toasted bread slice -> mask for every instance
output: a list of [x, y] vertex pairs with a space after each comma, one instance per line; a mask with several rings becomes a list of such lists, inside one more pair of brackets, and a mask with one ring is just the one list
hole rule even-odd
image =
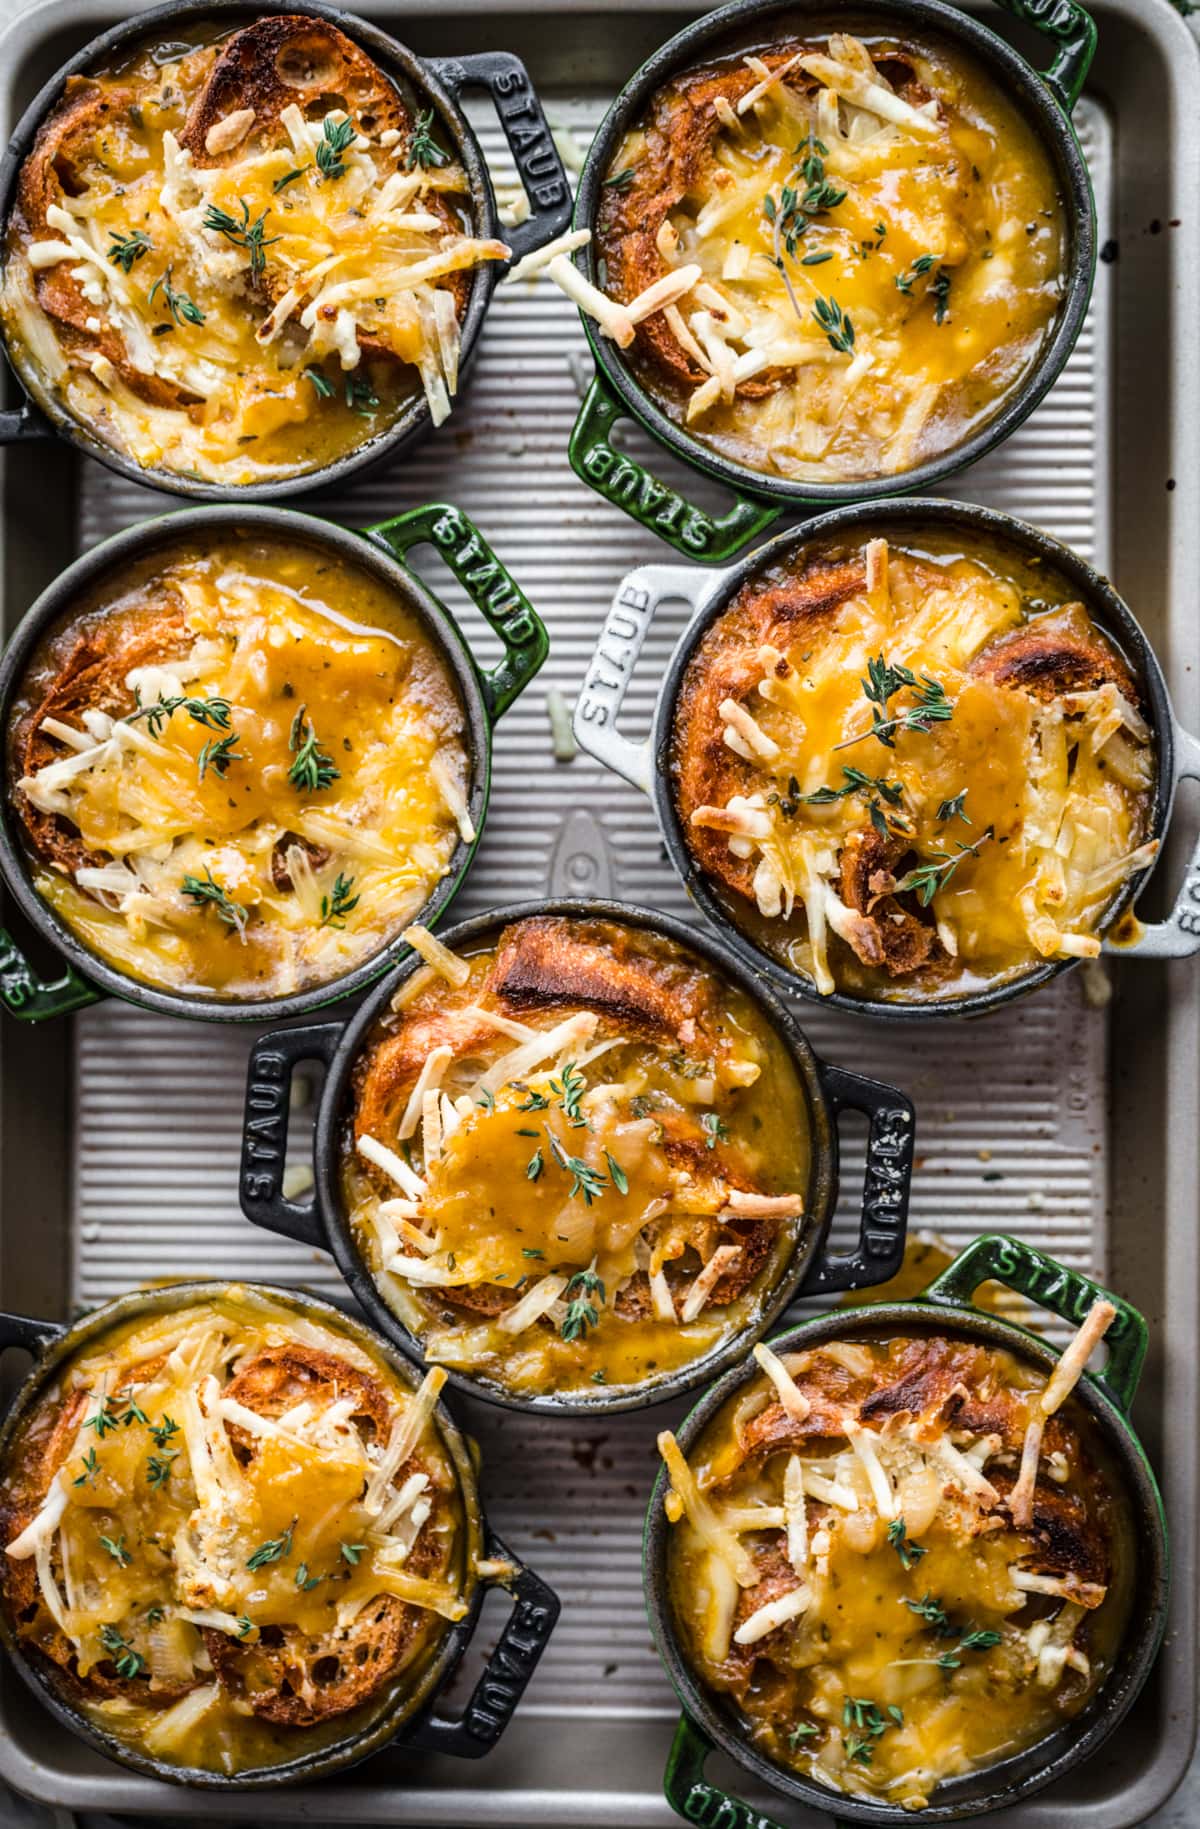
[[[311, 121], [335, 112], [345, 112], [364, 135], [374, 139], [387, 130], [401, 134], [401, 168], [411, 147], [415, 124], [411, 108], [396, 86], [358, 45], [331, 23], [308, 15], [282, 14], [263, 17], [232, 36], [223, 47], [192, 106], [179, 138], [198, 168], [215, 167], [243, 157], [247, 148], [276, 146], [286, 134], [279, 117], [293, 104]], [[466, 270], [447, 276], [442, 283], [452, 293], [460, 317], [465, 306], [473, 276]], [[456, 227], [451, 209], [439, 192], [428, 190], [420, 207], [442, 218], [448, 231]], [[287, 280], [267, 267], [258, 285], [273, 303], [287, 288]], [[384, 342], [359, 334], [360, 345], [371, 354], [392, 355]], [[233, 118], [237, 137], [227, 144], [221, 128]], [[254, 117], [243, 133], [237, 131], [246, 114]]]
[[884, 969], [891, 976], [904, 977], [945, 956], [931, 910], [922, 908], [915, 894], [895, 895], [891, 885], [902, 876], [907, 840], [897, 837], [886, 839], [871, 825], [849, 835], [841, 853], [840, 893], [842, 901], [861, 918], [844, 935], [857, 957], [867, 966]]
[[[245, 1644], [209, 1627], [202, 1634], [220, 1682], [261, 1718], [284, 1727], [306, 1727], [338, 1717], [366, 1702], [399, 1672], [422, 1626], [423, 1613], [392, 1595], [376, 1595], [349, 1625], [315, 1636], [291, 1625], [267, 1625], [254, 1642]], [[291, 1342], [266, 1348], [242, 1365], [226, 1388], [225, 1396], [268, 1418], [276, 1418], [305, 1399], [321, 1410], [349, 1397], [355, 1404], [349, 1420], [366, 1443], [383, 1447], [389, 1436], [394, 1407], [381, 1380], [330, 1352], [301, 1343]], [[404, 1564], [414, 1576], [440, 1573], [445, 1556], [434, 1528], [422, 1528]], [[237, 1456], [244, 1466], [254, 1460], [259, 1439], [235, 1424], [226, 1424]], [[432, 1470], [414, 1454], [398, 1469], [393, 1482], [399, 1487], [413, 1472]]]
[[[13, 228], [20, 243], [60, 239], [46, 217], [49, 208], [88, 188], [91, 175], [102, 168], [104, 135], [137, 101], [137, 90], [74, 76], [67, 80], [61, 101], [41, 125], [32, 150], [20, 168]], [[35, 274], [35, 293], [42, 311], [53, 321], [62, 349], [86, 366], [97, 355], [107, 358], [133, 393], [151, 405], [170, 408], [194, 403], [195, 396], [182, 396], [170, 382], [134, 367], [122, 335], [99, 318], [96, 305], [88, 300], [70, 262], [65, 260]]]
[[1140, 689], [1129, 668], [1108, 644], [1085, 640], [1047, 618], [1038, 618], [985, 647], [972, 664], [971, 671], [974, 675], [1048, 703], [1071, 693], [1096, 689], [1107, 684], [1113, 684], [1131, 704], [1138, 706], [1141, 701]]
[[[126, 674], [138, 667], [169, 662], [187, 644], [183, 602], [172, 595], [148, 603], [136, 617], [95, 618], [73, 640], [68, 633], [54, 645], [55, 670], [45, 684], [39, 682], [40, 702], [19, 721], [12, 738], [18, 775], [29, 776], [68, 753], [61, 744], [46, 734], [42, 726], [48, 717], [77, 727], [84, 710], [99, 710], [119, 719], [137, 708], [135, 694], [125, 685]], [[83, 864], [102, 864], [106, 859], [88, 852], [76, 828], [58, 815], [40, 811], [17, 789], [14, 803], [40, 862], [71, 874]]]

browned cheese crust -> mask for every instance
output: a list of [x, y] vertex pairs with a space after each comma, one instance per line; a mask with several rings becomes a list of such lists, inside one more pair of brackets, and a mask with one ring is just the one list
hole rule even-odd
[[[785, 650], [800, 640], [816, 642], [835, 624], [842, 606], [866, 587], [866, 566], [857, 560], [810, 564], [792, 581], [762, 585], [751, 579], [707, 632], [688, 663], [675, 713], [672, 753], [677, 810], [690, 849], [703, 873], [753, 904], [754, 860], [735, 857], [723, 832], [691, 824], [691, 813], [703, 806], [725, 806], [734, 795], [748, 796], [762, 789], [761, 767], [739, 755], [724, 741], [720, 705], [729, 698], [753, 711], [753, 698], [763, 670], [757, 653], [764, 644]], [[901, 838], [886, 838], [869, 822], [848, 838], [843, 849], [839, 890], [842, 901], [860, 917], [848, 942], [861, 962], [897, 978], [951, 964], [939, 938], [932, 909], [922, 907], [916, 893], [893, 894], [893, 885], [913, 862]], [[972, 674], [1045, 703], [1112, 682], [1135, 707], [1142, 699], [1129, 667], [1109, 648], [1059, 629], [1042, 630], [1035, 620], [983, 648], [970, 667]], [[776, 670], [786, 678], [791, 664], [781, 657]]]
[[[1018, 1393], [996, 1386], [990, 1349], [970, 1342], [938, 1338], [893, 1340], [868, 1377], [817, 1351], [792, 1376], [812, 1408], [799, 1420], [774, 1401], [744, 1424], [739, 1439], [739, 1468], [763, 1462], [780, 1451], [810, 1452], [844, 1440], [847, 1414], [877, 1428], [887, 1419], [916, 1417], [974, 1434], [998, 1434], [1015, 1470], [1022, 1448], [1026, 1414]], [[1031, 1526], [1021, 1531], [1032, 1545], [1025, 1559], [1040, 1573], [1106, 1587], [1112, 1576], [1113, 1505], [1109, 1491], [1078, 1432], [1059, 1414], [1046, 1423]], [[719, 1683], [744, 1702], [753, 1691], [756, 1715], [762, 1712], [761, 1697], [778, 1681], [782, 1706], [794, 1680], [794, 1672], [774, 1662], [780, 1650], [776, 1635], [742, 1647], [732, 1640]], [[801, 1584], [786, 1554], [786, 1538], [781, 1534], [755, 1550], [762, 1578], [740, 1592], [734, 1626]], [[995, 1530], [1010, 1522], [1005, 1509], [1016, 1471], [992, 1465], [987, 1477], [1001, 1497], [999, 1506], [979, 1519], [978, 1529]], [[1076, 1483], [1088, 1496], [1062, 1491], [1048, 1476], [1047, 1463], [1057, 1453], [1067, 1454], [1077, 1471]], [[821, 1501], [808, 1500], [809, 1528], [818, 1531], [832, 1509]]]
[[[589, 926], [556, 917], [535, 917], [508, 928], [501, 935], [484, 985], [457, 994], [440, 985], [433, 1009], [421, 998], [395, 1031], [361, 1057], [355, 1071], [354, 1135], [388, 1135], [431, 1049], [446, 1044], [463, 1060], [494, 1039], [494, 1029], [468, 1013], [468, 1005], [483, 1004], [517, 1020], [561, 1010], [591, 1010], [600, 1018], [597, 1036], [634, 1033], [653, 1041], [688, 1048], [707, 1037], [714, 1041], [720, 1012], [714, 978], [686, 962], [647, 956], [625, 930], [598, 923]], [[715, 1286], [708, 1304], [722, 1307], [735, 1301], [751, 1284], [770, 1255], [776, 1222], [753, 1218], [713, 1216], [706, 1258], [721, 1244], [742, 1246], [741, 1254]], [[672, 1163], [736, 1188], [751, 1189], [723, 1147], [712, 1149], [673, 1126], [670, 1113], [659, 1113], [665, 1152]], [[520, 1298], [492, 1282], [438, 1289], [436, 1301], [491, 1317], [502, 1313]], [[633, 1321], [652, 1313], [648, 1277], [643, 1270], [630, 1279], [615, 1300], [616, 1313]], [[664, 1271], [678, 1308], [696, 1271], [694, 1257], [685, 1265], [683, 1237]], [[381, 1194], [391, 1191], [385, 1177], [374, 1171]]]
[[[213, 56], [212, 68], [192, 104], [178, 139], [197, 167], [216, 167], [244, 156], [248, 149], [280, 142], [280, 114], [293, 102], [309, 117], [343, 107], [372, 138], [388, 128], [398, 131], [407, 153], [415, 121], [400, 92], [362, 50], [332, 24], [302, 15], [282, 14], [261, 19], [233, 35], [218, 53], [194, 52], [193, 57]], [[88, 170], [103, 162], [105, 136], [121, 132], [123, 120], [144, 90], [129, 80], [71, 76], [60, 101], [44, 121], [19, 175], [12, 233], [18, 245], [58, 238], [47, 222], [47, 209], [86, 189]], [[64, 351], [86, 365], [98, 352], [110, 361], [130, 390], [153, 407], [202, 409], [204, 402], [159, 376], [134, 367], [123, 337], [110, 326], [90, 331], [97, 314], [65, 260], [35, 274], [35, 291], [40, 308], [53, 322]], [[232, 113], [251, 109], [256, 117], [247, 135], [225, 151], [207, 151], [208, 132]], [[247, 291], [263, 317], [286, 288], [286, 279], [268, 267], [258, 279], [246, 278]], [[443, 279], [461, 318], [470, 290], [471, 274], [463, 270]], [[454, 214], [440, 193], [430, 190], [421, 205], [454, 229]], [[360, 333], [359, 344], [369, 355], [385, 357], [394, 353], [376, 338]]]
[[[714, 163], [713, 145], [724, 128], [715, 104], [721, 99], [733, 108], [761, 78], [740, 61], [689, 71], [655, 93], [644, 118], [644, 148], [633, 165], [633, 177], [628, 186], [603, 186], [596, 222], [596, 248], [605, 265], [606, 293], [625, 304], [670, 271], [656, 244], [660, 229], [682, 202], [710, 179]], [[664, 313], [658, 311], [638, 324], [635, 352], [684, 394], [703, 384], [708, 377], [677, 339]], [[899, 51], [879, 66], [900, 95], [915, 106], [930, 100], [929, 92], [914, 78], [909, 54]], [[774, 366], [736, 384], [742, 398], [764, 398], [795, 378], [795, 368]], [[759, 52], [763, 65], [773, 72], [806, 47], [796, 39]], [[804, 72], [794, 69], [784, 80], [787, 86], [807, 95], [820, 86]]]

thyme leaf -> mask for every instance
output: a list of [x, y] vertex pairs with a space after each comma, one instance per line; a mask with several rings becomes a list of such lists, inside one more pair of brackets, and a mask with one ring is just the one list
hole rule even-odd
[[152, 244], [143, 231], [139, 230], [124, 236], [118, 230], [109, 230], [111, 246], [106, 253], [109, 261], [119, 267], [126, 275], [130, 274], [134, 265], [152, 248]]
[[266, 261], [265, 249], [279, 240], [280, 236], [265, 236], [266, 216], [270, 213], [269, 206], [251, 223], [249, 204], [243, 199], [238, 199], [243, 218], [239, 221], [230, 213], [210, 204], [202, 226], [212, 232], [221, 234], [236, 247], [243, 249], [249, 255], [251, 279], [258, 280], [265, 270]]
[[339, 121], [329, 114], [323, 121], [322, 136], [316, 147], [316, 162], [323, 181], [333, 181], [344, 175], [346, 167], [342, 156], [352, 145], [356, 137], [356, 130], [353, 123], [348, 117]]
[[338, 873], [330, 895], [321, 897], [321, 925], [340, 929], [345, 927], [345, 917], [359, 904], [360, 896], [351, 896], [354, 879]]
[[293, 720], [289, 737], [289, 747], [296, 757], [289, 770], [288, 778], [291, 784], [303, 793], [312, 794], [328, 788], [340, 775], [329, 754], [321, 748], [314, 729], [306, 715], [307, 707], [302, 705]]
[[409, 145], [405, 168], [410, 171], [417, 166], [424, 168], [442, 167], [450, 163], [450, 155], [444, 150], [433, 136], [434, 113], [432, 108], [418, 114]]

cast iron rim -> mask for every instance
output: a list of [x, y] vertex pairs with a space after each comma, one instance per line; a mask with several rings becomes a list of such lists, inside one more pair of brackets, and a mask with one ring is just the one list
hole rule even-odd
[[[757, 947], [740, 929], [690, 851], [676, 808], [671, 765], [671, 748], [675, 710], [687, 666], [702, 637], [749, 578], [803, 548], [847, 531], [900, 528], [919, 538], [923, 531], [964, 529], [1042, 559], [1079, 590], [1085, 608], [1114, 641], [1145, 690], [1154, 739], [1157, 770], [1148, 837], [1162, 839], [1170, 822], [1175, 786], [1175, 722], [1164, 677], [1153, 648], [1129, 608], [1106, 579], [1074, 551], [1040, 529], [996, 509], [936, 497], [914, 501], [895, 496], [832, 510], [775, 536], [728, 571], [718, 574], [700, 609], [685, 628], [668, 663], [655, 710], [653, 736], [653, 799], [671, 862], [689, 894], [742, 962], [768, 974], [774, 984], [821, 1005], [895, 1022], [980, 1015], [1022, 996], [1081, 964], [1076, 958], [1054, 959], [981, 991], [940, 999], [875, 1001], [837, 990], [822, 996], [812, 983]], [[1136, 899], [1159, 860], [1125, 881], [1113, 898], [1097, 931], [1106, 933]]]
[[[1125, 1635], [1117, 1658], [1091, 1702], [1071, 1721], [1026, 1749], [998, 1763], [939, 1785], [920, 1816], [931, 1822], [956, 1822], [1010, 1806], [1059, 1780], [1098, 1750], [1132, 1707], [1149, 1676], [1165, 1632], [1170, 1582], [1169, 1549], [1161, 1496], [1141, 1442], [1117, 1404], [1095, 1380], [1084, 1377], [1074, 1391], [1103, 1437], [1130, 1500], [1134, 1533], [1148, 1547], [1141, 1557]], [[911, 1811], [838, 1793], [779, 1766], [757, 1750], [691, 1670], [678, 1641], [667, 1590], [666, 1562], [669, 1530], [663, 1503], [668, 1483], [665, 1467], [660, 1466], [651, 1492], [643, 1532], [643, 1579], [645, 1604], [655, 1646], [684, 1710], [722, 1751], [774, 1792], [842, 1820], [887, 1829], [912, 1821]], [[1004, 1347], [1047, 1370], [1057, 1361], [1056, 1349], [1022, 1327], [969, 1305], [922, 1299], [874, 1304], [824, 1315], [796, 1325], [769, 1343], [777, 1354], [809, 1349], [827, 1339], [910, 1330], [960, 1337]], [[701, 1397], [674, 1433], [684, 1454], [730, 1395], [757, 1373], [756, 1363], [749, 1361], [729, 1372]]]
[[[0, 165], [0, 219], [6, 226], [15, 195], [16, 179], [44, 118], [60, 97], [66, 80], [108, 60], [114, 51], [151, 37], [174, 24], [184, 27], [208, 19], [229, 22], [229, 31], [271, 13], [315, 16], [335, 26], [361, 46], [391, 76], [398, 75], [432, 103], [466, 173], [481, 235], [495, 236], [499, 225], [489, 170], [473, 129], [430, 65], [379, 27], [322, 0], [168, 0], [92, 39], [43, 86], [14, 129]], [[238, 485], [194, 479], [163, 468], [146, 468], [94, 435], [33, 373], [27, 374], [9, 350], [7, 334], [0, 325], [0, 337], [8, 365], [23, 393], [63, 439], [126, 479], [198, 501], [268, 503], [333, 488], [423, 438], [432, 425], [423, 392], [404, 405], [393, 422], [359, 446], [328, 463], [296, 475]], [[497, 263], [487, 262], [476, 269], [462, 325], [460, 367], [465, 372], [471, 362], [498, 276]]]
[[[479, 673], [461, 630], [420, 579], [376, 541], [307, 512], [258, 504], [229, 503], [181, 509], [116, 533], [71, 564], [43, 592], [23, 616], [0, 662], [0, 726], [3, 730], [6, 771], [10, 703], [33, 650], [49, 623], [63, 615], [86, 589], [117, 566], [144, 557], [157, 546], [186, 543], [193, 530], [224, 529], [231, 535], [251, 527], [291, 536], [311, 546], [333, 548], [349, 562], [375, 575], [417, 616], [453, 678], [462, 704], [473, 780], [467, 802], [477, 831], [472, 844], [459, 839], [446, 875], [437, 882], [417, 919], [433, 924], [446, 909], [468, 872], [485, 825], [490, 790], [491, 728], [484, 705]], [[290, 995], [250, 1001], [192, 997], [141, 982], [119, 971], [89, 949], [34, 890], [5, 782], [0, 793], [0, 876], [28, 923], [82, 976], [114, 997], [164, 1015], [214, 1022], [265, 1022], [310, 1013], [353, 996], [387, 972], [405, 945], [399, 933], [343, 976]]]
[[[562, 898], [527, 901], [491, 910], [459, 924], [439, 936], [451, 950], [468, 947], [513, 922], [545, 914], [579, 920], [607, 920], [647, 929], [686, 948], [752, 998], [783, 1041], [806, 1094], [809, 1109], [812, 1160], [805, 1206], [811, 1221], [760, 1315], [703, 1358], [635, 1387], [597, 1388], [597, 1395], [522, 1394], [451, 1369], [447, 1380], [453, 1389], [501, 1408], [528, 1414], [591, 1416], [649, 1408], [703, 1384], [730, 1365], [772, 1326], [790, 1301], [828, 1236], [837, 1197], [839, 1166], [838, 1128], [821, 1077], [821, 1063], [801, 1026], [767, 983], [741, 960], [729, 957], [718, 938], [663, 913], [617, 901]], [[350, 1019], [328, 1069], [320, 1096], [313, 1146], [317, 1203], [327, 1244], [346, 1283], [373, 1324], [416, 1364], [426, 1364], [419, 1341], [385, 1303], [355, 1243], [339, 1189], [341, 1130], [353, 1067], [368, 1032], [385, 1010], [398, 985], [423, 963], [416, 954], [378, 987]]]
[[[628, 411], [658, 441], [691, 467], [751, 497], [788, 507], [851, 504], [937, 486], [1005, 440], [1033, 412], [1062, 372], [1082, 328], [1095, 279], [1097, 233], [1091, 180], [1071, 118], [1059, 105], [1037, 70], [1003, 38], [972, 16], [940, 0], [865, 0], [860, 12], [884, 20], [930, 26], [969, 48], [1034, 127], [1050, 158], [1065, 196], [1064, 213], [1072, 233], [1069, 273], [1056, 327], [1026, 377], [986, 424], [962, 443], [908, 471], [878, 477], [826, 482], [781, 478], [745, 467], [699, 442], [669, 418], [587, 313], [579, 313], [594, 359]], [[573, 226], [594, 228], [604, 176], [621, 136], [657, 88], [735, 28], [780, 11], [794, 18], [797, 10], [780, 0], [737, 0], [678, 31], [635, 72], [612, 104], [592, 142], [577, 189]], [[597, 284], [594, 243], [581, 251], [586, 276]], [[804, 0], [803, 12], [829, 13], [828, 0]]]
[[[410, 1692], [402, 1689], [380, 1704], [374, 1718], [331, 1744], [271, 1767], [257, 1767], [232, 1775], [172, 1764], [127, 1746], [76, 1708], [55, 1681], [49, 1663], [29, 1655], [15, 1634], [5, 1607], [0, 1605], [0, 1641], [25, 1685], [61, 1724], [104, 1756], [146, 1776], [196, 1789], [251, 1790], [318, 1777], [348, 1767], [379, 1750], [432, 1701], [450, 1679], [475, 1628], [487, 1584], [475, 1578], [466, 1616], [447, 1630]], [[237, 1289], [267, 1296], [283, 1305], [318, 1317], [349, 1335], [361, 1349], [384, 1363], [410, 1392], [420, 1383], [413, 1366], [360, 1318], [306, 1291], [263, 1283], [211, 1279], [176, 1283], [148, 1291], [133, 1291], [102, 1305], [36, 1350], [34, 1366], [20, 1387], [0, 1427], [0, 1469], [20, 1423], [38, 1401], [55, 1372], [78, 1348], [137, 1315], [171, 1311]], [[464, 1569], [470, 1582], [474, 1556], [483, 1554], [487, 1528], [469, 1444], [440, 1400], [434, 1413], [438, 1431], [458, 1480], [465, 1528]]]

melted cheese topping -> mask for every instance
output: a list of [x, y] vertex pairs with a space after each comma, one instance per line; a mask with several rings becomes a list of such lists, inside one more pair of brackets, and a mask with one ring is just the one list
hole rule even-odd
[[[759, 942], [826, 994], [838, 987], [877, 998], [963, 993], [1056, 958], [1095, 956], [1106, 910], [1125, 879], [1154, 860], [1158, 843], [1145, 840], [1155, 772], [1151, 730], [1113, 683], [1045, 701], [974, 669], [990, 642], [1023, 626], [1112, 653], [1081, 604], [1046, 601], [1054, 582], [1043, 572], [1018, 577], [1011, 559], [875, 542], [844, 557], [865, 557], [868, 583], [836, 611], [796, 623], [786, 646], [759, 649], [757, 682], [742, 702], [726, 700], [719, 707], [724, 744], [752, 766], [754, 791], [691, 812], [692, 825], [727, 832], [731, 854], [754, 863], [752, 914], [737, 913]], [[841, 872], [847, 840], [876, 832], [892, 848], [897, 860], [872, 872], [870, 903], [897, 893], [938, 935], [928, 966], [893, 978], [857, 952], [861, 916], [845, 902]], [[714, 649], [739, 629], [736, 607], [713, 632]], [[752, 587], [786, 589], [796, 563]], [[875, 669], [892, 669], [886, 705], [876, 697]]]
[[[118, 76], [95, 79], [113, 98], [87, 157], [72, 156], [76, 184], [49, 213], [50, 238], [34, 242], [18, 229], [10, 237], [2, 301], [3, 318], [33, 385], [49, 385], [76, 417], [139, 464], [239, 486], [326, 465], [384, 430], [422, 387], [435, 425], [446, 418], [458, 381], [459, 320], [449, 278], [509, 254], [505, 244], [472, 235], [466, 176], [433, 135], [420, 141], [427, 163], [409, 162], [394, 133], [370, 136], [338, 109], [311, 121], [294, 105], [261, 131], [246, 109], [210, 129], [210, 152], [231, 140], [227, 163], [198, 168], [177, 137], [218, 51], [209, 46], [182, 56], [151, 49]], [[35, 297], [37, 276], [60, 265], [77, 279], [94, 312], [87, 334], [62, 337]], [[176, 396], [153, 402], [105, 351], [115, 337], [135, 374]], [[430, 199], [448, 199], [453, 216], [430, 209]]]
[[[1000, 1437], [953, 1427], [936, 1408], [857, 1423], [857, 1402], [827, 1401], [808, 1441], [802, 1428], [763, 1453], [747, 1453], [745, 1433], [780, 1395], [767, 1377], [758, 1377], [716, 1414], [686, 1460], [669, 1432], [658, 1439], [670, 1478], [668, 1572], [671, 1604], [686, 1655], [706, 1685], [736, 1698], [745, 1732], [771, 1759], [835, 1790], [921, 1810], [944, 1780], [984, 1768], [1042, 1739], [1083, 1708], [1106, 1678], [1128, 1616], [1134, 1560], [1129, 1512], [1081, 1409], [1070, 1405], [1061, 1425], [1065, 1445], [1046, 1474], [1054, 1494], [1099, 1529], [1113, 1566], [1110, 1585], [1038, 1572], [1047, 1560], [1046, 1539], [1014, 1525], [987, 1474], [1013, 1473], [1016, 1457]], [[848, 1378], [883, 1376], [887, 1352], [907, 1343], [854, 1340], [786, 1356], [780, 1368], [807, 1390], [849, 1388]], [[991, 1349], [969, 1400], [988, 1406], [1003, 1396], [1017, 1420], [1038, 1414], [1042, 1376], [1004, 1350]]]
[[[824, 480], [899, 474], [959, 444], [983, 427], [1029, 375], [1052, 334], [1061, 301], [1068, 246], [1061, 201], [1046, 153], [1019, 114], [984, 73], [935, 41], [903, 44], [922, 101], [902, 99], [903, 66], [888, 60], [896, 42], [836, 34], [768, 51], [789, 60], [773, 70], [756, 55], [743, 60], [758, 80], [736, 103], [702, 104], [713, 152], [702, 181], [690, 189], [659, 231], [658, 250], [668, 275], [688, 270], [693, 280], [666, 314], [674, 337], [708, 378], [684, 395], [664, 387], [665, 376], [642, 346], [638, 373], [666, 410], [695, 437], [743, 465], [786, 478]], [[625, 138], [611, 161], [610, 184], [647, 156], [647, 135], [639, 128]]]
[[156, 556], [123, 591], [43, 644], [23, 685], [16, 718], [38, 714], [46, 688], [84, 629], [108, 636], [166, 622], [152, 658], [114, 683], [132, 711], [114, 721], [108, 689], [97, 687], [99, 704], [41, 726], [59, 753], [16, 784], [16, 793], [79, 834], [87, 859], [70, 867], [36, 858], [34, 887], [91, 948], [123, 973], [173, 990], [242, 999], [283, 995], [344, 975], [406, 927], [450, 868], [457, 846], [475, 837], [466, 804], [469, 782], [461, 706], [443, 664], [414, 617], [381, 583], [325, 551], [247, 540], [221, 542], [203, 555]]
[[[744, 994], [722, 986], [723, 1018], [716, 1044], [642, 1040], [567, 1004], [516, 1023], [496, 1012], [459, 1060], [448, 1046], [432, 1046], [422, 1073], [391, 1118], [347, 1147], [342, 1180], [354, 1234], [383, 1297], [420, 1341], [426, 1358], [523, 1392], [579, 1391], [637, 1384], [704, 1356], [750, 1322], [768, 1297], [803, 1231], [810, 1144], [803, 1092], [782, 1042]], [[469, 958], [469, 975], [452, 998], [440, 984], [406, 1001], [402, 1021], [445, 1011], [448, 1036], [463, 1010], [487, 1012], [492, 1000], [481, 989], [493, 955], [486, 950]], [[730, 1215], [760, 1217], [775, 1230], [761, 1265], [733, 1301], [710, 1301], [723, 1273], [742, 1273], [741, 1247], [720, 1240]]]
[[[252, 1659], [293, 1635], [292, 1694], [309, 1703], [318, 1696], [317, 1660], [354, 1665], [354, 1621], [383, 1596], [408, 1602], [412, 1638], [388, 1685], [422, 1668], [451, 1622], [465, 1616], [470, 1586], [457, 1478], [432, 1416], [442, 1374], [431, 1374], [416, 1396], [332, 1324], [301, 1317], [273, 1299], [235, 1287], [217, 1300], [128, 1323], [72, 1359], [19, 1434], [0, 1485], [5, 1504], [22, 1514], [30, 1508], [29, 1475], [48, 1452], [56, 1470], [30, 1525], [6, 1541], [7, 1577], [37, 1555], [36, 1614], [22, 1612], [21, 1633], [78, 1680], [87, 1714], [119, 1738], [180, 1765], [230, 1773], [291, 1758], [346, 1731], [339, 1717], [310, 1726], [273, 1724], [251, 1713], [235, 1682], [226, 1685], [201, 1636], [206, 1627], [247, 1650], [246, 1688], [263, 1686]], [[234, 1376], [264, 1350], [289, 1346], [315, 1349], [345, 1370], [366, 1374], [387, 1400], [388, 1423], [381, 1433], [362, 1427], [354, 1384], [322, 1410], [295, 1380], [296, 1401], [282, 1409], [224, 1395]]]

